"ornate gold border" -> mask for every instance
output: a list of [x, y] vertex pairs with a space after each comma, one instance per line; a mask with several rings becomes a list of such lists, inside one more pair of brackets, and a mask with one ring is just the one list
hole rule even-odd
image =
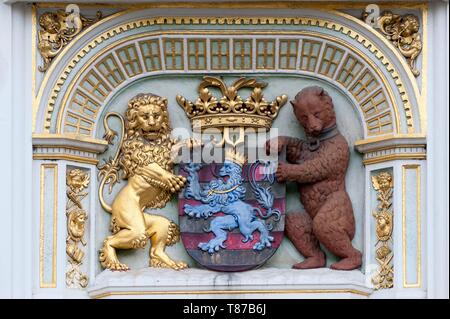
[[[288, 18], [284, 17], [276, 18], [271, 17], [243, 18], [222, 18], [206, 17], [202, 18], [196, 17], [179, 17], [177, 18], [156, 18], [146, 19], [131, 23], [127, 23], [122, 26], [115, 28], [116, 32], [140, 25], [152, 23], [174, 24], [183, 23], [194, 23], [198, 24], [206, 22], [209, 23], [212, 19], [216, 19], [216, 23], [225, 23], [250, 24], [256, 19], [258, 23], [266, 19], [268, 23], [282, 24], [288, 22], [296, 24], [301, 23], [302, 18]], [[373, 44], [364, 37], [342, 25], [334, 23], [331, 24], [322, 19], [315, 19], [309, 18], [305, 19], [306, 23], [314, 23], [319, 25], [333, 28], [355, 39], [364, 45], [379, 58], [389, 71], [393, 71], [393, 66]], [[63, 75], [56, 85], [67, 78], [67, 75], [73, 67], [76, 62], [86, 54], [89, 50], [114, 32], [107, 32], [91, 42], [83, 48], [74, 60], [67, 67]], [[412, 125], [413, 125], [410, 101], [407, 100], [404, 86], [397, 72], [391, 72], [392, 76], [396, 82], [400, 93], [404, 97], [403, 102], [405, 111], [411, 127], [410, 133], [413, 130]], [[418, 93], [417, 84], [409, 68], [404, 67], [410, 78], [414, 93], [418, 102], [420, 101], [420, 96]], [[111, 15], [83, 31], [88, 32], [100, 23], [104, 23], [113, 17], [130, 12], [127, 10]], [[359, 24], [366, 29], [367, 27], [363, 22], [349, 15], [334, 10], [335, 14], [342, 16]], [[42, 82], [37, 101], [42, 98], [43, 90], [48, 80], [48, 76], [53, 70], [51, 66]], [[53, 105], [57, 94], [54, 89], [46, 109], [51, 113], [53, 110]], [[372, 33], [382, 41], [388, 46], [392, 46], [385, 38], [374, 32]], [[33, 130], [35, 129], [37, 110], [35, 104], [33, 112]], [[63, 55], [70, 48], [74, 41], [72, 41], [65, 49], [65, 51], [56, 58], [55, 61]], [[421, 115], [423, 112], [419, 103], [419, 120], [421, 124], [421, 128], [423, 128]], [[400, 62], [405, 66], [406, 62], [398, 56]], [[399, 55], [397, 51], [393, 49], [394, 54]], [[53, 65], [57, 65], [56, 61]], [[48, 122], [48, 114], [46, 120]]]
[[374, 164], [394, 160], [425, 160], [426, 158], [426, 153], [408, 153], [404, 154], [391, 154], [374, 158], [368, 159], [363, 160], [363, 164], [366, 165]]
[[[58, 164], [42, 164], [40, 168], [40, 227], [39, 258], [40, 288], [56, 288], [56, 280], [57, 275], [56, 271], [57, 241], [57, 225], [58, 185]], [[49, 168], [54, 169], [53, 194], [54, 198], [53, 207], [53, 243], [52, 266], [52, 281], [49, 283], [44, 282], [44, 211], [45, 203], [44, 205], [45, 178], [45, 170]]]
[[34, 154], [33, 157], [34, 160], [66, 160], [71, 161], [88, 164], [97, 165], [99, 161], [99, 160], [95, 159], [91, 159], [84, 157], [75, 155], [67, 154]]
[[67, 139], [95, 144], [98, 145], [103, 145], [107, 146], [108, 145], [107, 141], [106, 141], [102, 139], [97, 139], [77, 134], [66, 133], [66, 134], [41, 133], [40, 133], [33, 133], [32, 136], [34, 138], [38, 138], [59, 139]]
[[362, 140], [357, 140], [354, 145], [361, 145], [382, 141], [386, 141], [399, 138], [407, 139], [410, 138], [425, 138], [426, 136], [422, 134], [386, 134], [388, 135], [379, 136]]
[[[422, 259], [421, 252], [422, 254], [421, 245], [421, 174], [421, 164], [408, 164], [406, 165], [402, 165], [402, 238], [403, 270], [403, 287], [408, 288], [420, 288], [422, 284], [422, 269], [421, 267]], [[416, 213], [417, 227], [416, 231], [417, 241], [416, 259], [417, 267], [416, 265], [417, 283], [408, 283], [406, 275], [407, 267], [407, 255], [406, 232], [406, 170], [415, 168], [416, 172]]]

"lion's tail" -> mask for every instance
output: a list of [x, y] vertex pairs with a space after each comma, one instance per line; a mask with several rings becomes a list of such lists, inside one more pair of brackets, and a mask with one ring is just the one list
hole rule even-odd
[[167, 246], [171, 246], [180, 241], [180, 230], [179, 226], [172, 221], [171, 220], [168, 229], [168, 235], [166, 240], [166, 244]]
[[106, 179], [106, 177], [104, 177], [101, 182], [99, 189], [99, 200], [103, 209], [107, 212], [110, 213], [112, 213], [112, 207], [105, 202], [103, 195], [103, 191]]
[[121, 132], [119, 146], [116, 151], [113, 159], [98, 167], [100, 171], [98, 176], [102, 178], [99, 188], [98, 194], [101, 205], [104, 210], [109, 213], [112, 213], [112, 209], [110, 205], [108, 205], [104, 199], [103, 191], [105, 184], [110, 184], [109, 193], [111, 193], [113, 186], [117, 183], [119, 178], [118, 173], [119, 169], [118, 162], [119, 157], [125, 136], [125, 121], [122, 115], [118, 113], [114, 112], [110, 112], [106, 114], [103, 120], [105, 131], [104, 137], [107, 142], [112, 145], [114, 139], [117, 135], [117, 133], [109, 127], [108, 120], [111, 117], [116, 117], [120, 120], [121, 124]]

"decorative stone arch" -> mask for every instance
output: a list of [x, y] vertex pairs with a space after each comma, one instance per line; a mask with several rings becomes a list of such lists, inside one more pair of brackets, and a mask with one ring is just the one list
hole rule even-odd
[[[132, 19], [135, 11], [119, 13], [108, 18], [87, 29], [76, 43], [84, 43], [81, 38], [91, 39], [87, 45], [76, 49], [69, 46], [57, 58], [43, 80], [38, 96], [39, 103], [35, 118], [35, 131], [50, 132], [54, 116], [55, 105], [66, 102], [60, 99], [60, 95], [71, 76], [72, 70], [79, 70], [94, 63], [93, 53], [98, 58], [100, 48], [105, 48], [113, 43], [126, 45], [126, 34], [138, 30], [134, 36], [152, 32], [145, 30], [164, 27], [158, 32], [153, 31], [156, 38], [171, 37], [168, 33], [172, 33], [173, 26], [223, 25], [244, 27], [256, 24], [272, 25], [276, 28], [280, 28], [278, 38], [284, 33], [286, 38], [300, 39], [307, 34], [331, 38], [327, 41], [323, 39], [324, 43], [334, 43], [341, 41], [335, 45], [347, 47], [344, 52], [349, 51], [356, 57], [360, 56], [365, 57], [364, 66], [373, 72], [378, 73], [380, 84], [392, 104], [388, 107], [396, 114], [397, 128], [399, 134], [412, 133], [420, 133], [424, 122], [421, 118], [423, 111], [419, 106], [420, 97], [416, 82], [412, 74], [391, 44], [375, 31], [360, 21], [350, 16], [334, 11], [334, 17], [330, 18], [328, 13], [323, 17], [310, 17], [306, 16], [301, 18], [284, 17], [214, 18], [188, 17], [160, 17], [141, 19]], [[274, 69], [257, 68], [234, 70], [231, 65], [225, 70], [193, 70], [186, 67], [182, 69], [169, 70], [165, 69], [140, 72], [139, 76], [156, 75], [163, 71], [174, 74], [182, 72], [197, 73], [227, 73], [272, 71], [303, 74], [308, 72], [300, 67], [291, 70], [279, 65]], [[292, 31], [285, 32], [283, 26], [295, 27]], [[241, 34], [251, 34], [251, 30], [240, 29]], [[355, 28], [363, 28], [370, 36], [360, 31], [356, 33]], [[92, 41], [92, 29], [96, 30], [97, 35]], [[314, 70], [311, 74], [320, 76], [320, 70]], [[180, 31], [177, 36], [184, 38], [188, 38]], [[341, 57], [340, 63], [344, 62], [345, 57]], [[100, 33], [99, 28], [106, 30]], [[104, 24], [111, 25], [108, 29]], [[64, 66], [57, 66], [58, 62]], [[47, 87], [48, 82], [52, 84]], [[395, 89], [391, 90], [390, 85]]]
[[[95, 194], [97, 156], [105, 150], [107, 143], [98, 136], [98, 126], [102, 121], [101, 115], [115, 95], [136, 80], [161, 75], [205, 74], [234, 75], [283, 75], [317, 78], [332, 85], [349, 98], [358, 114], [364, 137], [354, 145], [364, 155], [365, 173], [364, 252], [365, 264], [363, 272], [370, 273], [369, 265], [376, 263], [376, 244], [375, 221], [371, 213], [377, 207], [376, 192], [372, 185], [372, 177], [385, 170], [394, 176], [394, 224], [396, 230], [392, 250], [395, 254], [396, 272], [394, 288], [401, 292], [411, 286], [421, 293], [423, 288], [422, 281], [421, 219], [423, 200], [421, 189], [424, 178], [426, 151], [426, 113], [418, 83], [405, 61], [394, 46], [375, 30], [350, 15], [338, 11], [302, 10], [301, 14], [287, 10], [278, 10], [277, 17], [271, 17], [267, 10], [253, 11], [242, 9], [241, 18], [234, 17], [231, 11], [224, 10], [225, 17], [214, 17], [214, 10], [184, 10], [183, 14], [163, 9], [131, 9], [116, 13], [87, 28], [56, 57], [42, 79], [33, 111], [33, 137], [35, 168], [41, 174], [36, 192], [41, 192], [37, 205], [41, 207], [41, 218], [52, 217], [46, 213], [46, 202], [58, 199], [60, 210], [65, 200], [65, 171], [78, 166], [91, 174], [90, 194]], [[60, 182], [56, 193], [50, 199], [41, 191], [50, 177]], [[90, 277], [96, 277], [94, 245], [88, 245]], [[371, 284], [361, 283], [359, 291], [365, 294], [371, 293]], [[89, 209], [94, 212], [96, 205], [96, 195], [89, 195]], [[417, 205], [413, 208], [406, 201], [407, 192], [412, 193]], [[416, 233], [406, 229], [406, 221], [416, 224]], [[217, 42], [227, 47], [225, 52], [214, 51]], [[407, 245], [414, 245], [416, 252], [408, 256]], [[414, 209], [415, 218], [408, 219], [407, 210]], [[43, 272], [44, 279], [42, 289], [48, 283]], [[41, 220], [41, 230], [47, 224]], [[224, 57], [226, 62], [217, 62]], [[59, 270], [51, 269], [55, 275]], [[415, 255], [416, 264], [411, 262]]]
[[[56, 121], [55, 133], [60, 134], [70, 133], [87, 135], [93, 137], [99, 120], [97, 116], [116, 93], [134, 81], [144, 78], [164, 74], [209, 74], [238, 75], [243, 73], [255, 75], [269, 73], [316, 77], [335, 85], [351, 99], [360, 116], [366, 138], [379, 135], [400, 133], [401, 127], [395, 100], [391, 89], [385, 85], [386, 79], [366, 58], [365, 62], [361, 53], [352, 48], [348, 44], [344, 46], [330, 36], [324, 37], [320, 34], [300, 32], [278, 36], [265, 34], [254, 36], [247, 32], [242, 35], [215, 34], [206, 38], [207, 31], [203, 31], [198, 34], [189, 35], [159, 32], [155, 35], [140, 35], [134, 39], [126, 39], [120, 43], [114, 43], [102, 50], [82, 68], [64, 95]], [[236, 67], [236, 62], [228, 62], [229, 69], [223, 70], [215, 70], [210, 67], [210, 52], [205, 50], [206, 55], [204, 68], [198, 70], [197, 64], [193, 70], [186, 66], [177, 70], [170, 70], [161, 56], [159, 48], [167, 41], [175, 40], [180, 44], [191, 44], [190, 40], [204, 43], [206, 48], [217, 39], [231, 39], [230, 52], [243, 41], [254, 44], [249, 48], [256, 47], [260, 42], [271, 41], [274, 45], [274, 53], [273, 60], [282, 63], [280, 44], [284, 44], [290, 41], [298, 41], [304, 46], [303, 51], [296, 50], [307, 62], [301, 67], [300, 57], [294, 56], [295, 65], [290, 69], [280, 67], [274, 68], [261, 68], [254, 58], [246, 68], [233, 69], [231, 63]], [[160, 64], [159, 69], [151, 71], [151, 58], [142, 51], [149, 42], [158, 48], [158, 54], [150, 56]], [[136, 62], [125, 61], [125, 66], [117, 52], [123, 53], [125, 49], [136, 56]], [[82, 120], [91, 123], [92, 130], [85, 126], [84, 129], [73, 125], [74, 120]], [[185, 47], [181, 57], [184, 62], [192, 58]], [[325, 51], [340, 57], [328, 62]], [[318, 55], [310, 57], [306, 55], [310, 45]], [[87, 100], [90, 107], [89, 112], [82, 108], [82, 100]], [[104, 65], [108, 63], [118, 68], [108, 70]], [[347, 73], [347, 68], [355, 67], [354, 73]], [[369, 82], [368, 89], [362, 86]], [[115, 53], [110, 53], [113, 46]], [[348, 53], [344, 48], [350, 48]], [[253, 54], [249, 53], [249, 60]], [[294, 42], [297, 47], [299, 42]], [[167, 53], [163, 51], [166, 58]]]

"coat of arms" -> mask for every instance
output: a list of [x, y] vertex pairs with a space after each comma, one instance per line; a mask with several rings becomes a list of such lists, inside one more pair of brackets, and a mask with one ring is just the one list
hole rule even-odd
[[[179, 194], [179, 207], [181, 236], [184, 245], [191, 257], [206, 268], [222, 271], [240, 271], [252, 269], [261, 265], [273, 255], [281, 243], [284, 230], [285, 196], [284, 186], [276, 182], [274, 174], [277, 166], [277, 159], [250, 158], [244, 154], [249, 153], [244, 138], [246, 127], [265, 131], [269, 129], [280, 108], [287, 102], [287, 95], [278, 96], [271, 104], [265, 100], [261, 90], [268, 84], [251, 79], [241, 78], [228, 87], [221, 78], [207, 76], [199, 86], [199, 98], [193, 103], [178, 95], [176, 100], [184, 109], [191, 120], [194, 131], [203, 132], [210, 128], [220, 129], [222, 141], [211, 140], [215, 147], [223, 149], [223, 160], [219, 162], [192, 161], [180, 164], [180, 174], [187, 178], [186, 188]], [[237, 94], [240, 88], [253, 88], [251, 96], [244, 100]], [[224, 96], [219, 100], [209, 92], [209, 87], [218, 87]]]

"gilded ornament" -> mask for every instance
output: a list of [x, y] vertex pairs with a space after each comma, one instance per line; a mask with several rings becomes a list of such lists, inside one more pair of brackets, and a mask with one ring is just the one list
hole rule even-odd
[[[144, 248], [148, 241], [151, 242], [149, 267], [164, 267], [178, 270], [188, 268], [186, 263], [172, 260], [165, 252], [165, 248], [178, 242], [180, 238], [179, 227], [172, 221], [162, 216], [146, 213], [147, 208], [163, 208], [172, 197], [176, 193], [185, 185], [186, 178], [180, 175], [173, 175], [173, 161], [181, 147], [193, 148], [197, 142], [190, 140], [178, 142], [170, 137], [171, 130], [167, 109], [167, 99], [151, 94], [140, 94], [129, 101], [125, 116], [114, 112], [107, 113], [104, 119], [105, 133], [104, 137], [111, 145], [118, 134], [109, 127], [108, 118], [115, 117], [121, 121], [121, 132], [117, 151], [114, 157], [99, 167], [99, 176], [101, 180], [99, 191], [99, 199], [104, 210], [112, 215], [111, 222], [111, 229], [112, 235], [107, 237], [100, 252], [99, 259], [103, 267], [112, 270], [129, 270], [128, 266], [120, 262], [116, 254], [116, 249], [129, 249]], [[103, 192], [105, 185], [109, 183], [109, 194], [120, 179], [128, 180], [127, 185], [121, 189], [113, 201], [112, 205], [107, 204], [104, 198]]]
[[[260, 82], [252, 78], [241, 78], [235, 81], [231, 86], [227, 86], [223, 80], [219, 77], [205, 76], [199, 86], [198, 91], [198, 98], [194, 103], [179, 95], [176, 98], [178, 103], [185, 111], [188, 117], [192, 122], [195, 130], [199, 126], [203, 129], [221, 127], [247, 127], [264, 128], [269, 129], [273, 121], [277, 116], [280, 109], [287, 101], [287, 95], [278, 96], [275, 100], [269, 103], [263, 96], [262, 90], [268, 83]], [[251, 96], [244, 100], [237, 92], [243, 88], [253, 88]], [[218, 99], [211, 94], [208, 87], [218, 87], [223, 95]]]
[[376, 232], [377, 240], [376, 259], [379, 264], [376, 275], [371, 279], [376, 289], [385, 289], [393, 287], [393, 279], [394, 275], [392, 262], [393, 256], [392, 250], [390, 247], [390, 242], [392, 237], [393, 229], [392, 197], [393, 195], [393, 182], [392, 175], [387, 172], [382, 172], [372, 177], [372, 184], [377, 193], [377, 199], [379, 203], [377, 206], [377, 210], [372, 213], [376, 221]]
[[39, 71], [44, 72], [47, 70], [53, 58], [77, 35], [85, 28], [100, 20], [102, 16], [101, 12], [97, 12], [96, 18], [92, 19], [87, 18], [77, 13], [65, 12], [67, 11], [59, 10], [55, 12], [46, 12], [41, 15], [39, 19], [39, 25], [41, 28], [38, 33], [38, 48], [44, 62], [43, 66], [39, 66]]
[[84, 188], [88, 187], [90, 180], [90, 176], [79, 169], [74, 169], [70, 171], [69, 172], [67, 178], [67, 184], [73, 192], [81, 192]]
[[[406, 59], [412, 72], [416, 77], [420, 75], [419, 71], [416, 67], [416, 60], [422, 49], [422, 40], [419, 32], [420, 28], [420, 22], [418, 17], [411, 14], [407, 14], [402, 16], [385, 10], [377, 19], [377, 25], [381, 33], [396, 46], [401, 53]], [[363, 12], [363, 20], [367, 16], [367, 12]]]
[[88, 216], [82, 205], [82, 201], [87, 195], [87, 193], [82, 191], [89, 186], [90, 178], [89, 174], [80, 169], [73, 169], [67, 172], [66, 183], [68, 187], [67, 192], [68, 201], [66, 209], [67, 225], [66, 252], [68, 259], [70, 268], [66, 273], [66, 285], [69, 287], [78, 287], [85, 288], [88, 284], [88, 276], [81, 271], [81, 267], [85, 254], [83, 248], [87, 243], [84, 238], [86, 223]]

